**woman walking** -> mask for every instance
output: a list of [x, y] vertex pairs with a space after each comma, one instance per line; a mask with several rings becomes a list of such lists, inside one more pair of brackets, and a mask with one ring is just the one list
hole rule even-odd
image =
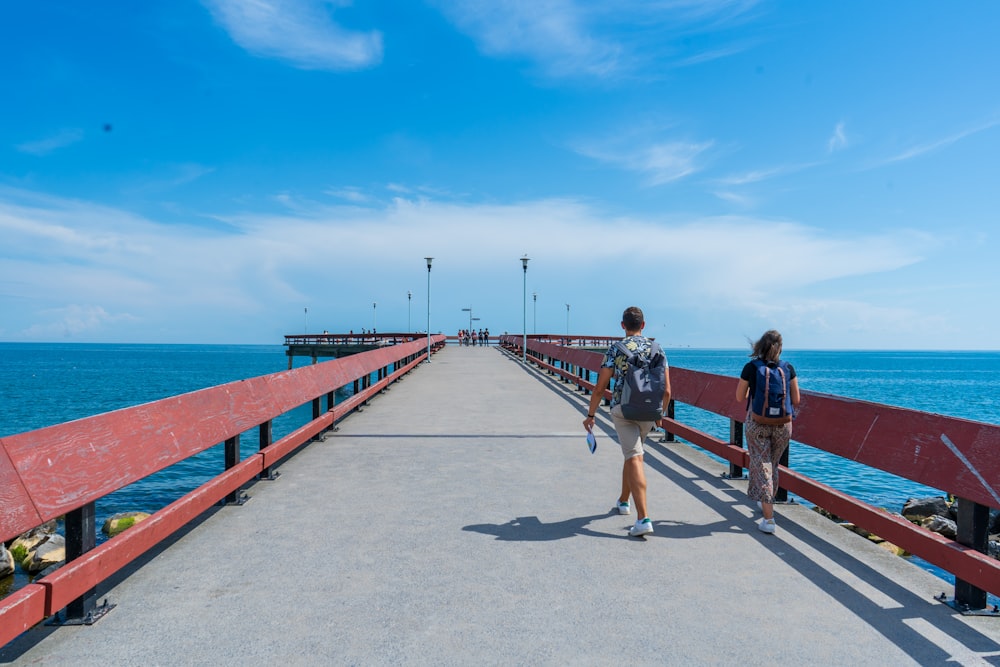
[[749, 459], [749, 475], [748, 496], [751, 501], [757, 501], [764, 515], [757, 527], [763, 532], [773, 534], [777, 528], [773, 513], [774, 496], [778, 487], [778, 462], [789, 444], [795, 410], [801, 400], [795, 369], [788, 363], [781, 360], [782, 338], [779, 332], [770, 329], [752, 346], [751, 359], [742, 370], [736, 392], [736, 401], [747, 403], [747, 415], [745, 429]]

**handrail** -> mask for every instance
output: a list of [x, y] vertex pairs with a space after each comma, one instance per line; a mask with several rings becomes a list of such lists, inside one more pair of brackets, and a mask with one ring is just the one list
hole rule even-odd
[[[376, 349], [323, 363], [226, 384], [57, 425], [0, 438], [0, 541], [10, 539], [54, 518], [67, 514], [67, 533], [73, 514], [91, 511], [97, 499], [218, 444], [235, 445], [235, 460], [228, 462], [226, 471], [119, 535], [95, 547], [92, 539], [75, 558], [67, 539], [67, 564], [0, 600], [0, 646], [33, 625], [77, 602], [85, 613], [94, 610], [88, 595], [96, 586], [224, 498], [234, 496], [242, 486], [327, 429], [427, 358], [427, 336], [411, 342]], [[273, 419], [312, 401], [313, 420], [276, 442], [264, 441]], [[239, 461], [239, 435], [259, 425], [262, 434], [260, 450]], [[335, 390], [354, 383], [355, 394], [335, 406]], [[432, 353], [445, 345], [444, 335], [431, 336]], [[320, 413], [320, 401], [325, 394], [328, 411]]]
[[[1000, 596], [1000, 561], [986, 555], [989, 508], [1000, 508], [1000, 496], [994, 485], [1000, 478], [1000, 426], [802, 390], [802, 401], [794, 429], [795, 441], [934, 488], [945, 489], [959, 499], [959, 540], [945, 538], [782, 466], [780, 481], [781, 487], [889, 541], [956, 576], [956, 602], [959, 607], [984, 608], [987, 591]], [[683, 403], [730, 419], [731, 443], [720, 440], [670, 418], [667, 430], [737, 466], [746, 468], [749, 459], [742, 445], [742, 426], [746, 416], [745, 407], [734, 399], [738, 378], [670, 367], [672, 402]], [[588, 374], [597, 373], [605, 354], [528, 339], [526, 358], [546, 371], [561, 376], [589, 393], [596, 389]], [[500, 344], [521, 357], [522, 336], [502, 336]]]

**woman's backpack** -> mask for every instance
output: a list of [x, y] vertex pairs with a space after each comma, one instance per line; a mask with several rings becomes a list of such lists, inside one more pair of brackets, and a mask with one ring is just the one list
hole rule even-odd
[[753, 359], [753, 363], [756, 371], [754, 392], [750, 399], [750, 410], [752, 419], [756, 422], [762, 424], [781, 424], [790, 422], [794, 417], [794, 412], [788, 387], [790, 371], [787, 362], [781, 361], [769, 363], [759, 359]]

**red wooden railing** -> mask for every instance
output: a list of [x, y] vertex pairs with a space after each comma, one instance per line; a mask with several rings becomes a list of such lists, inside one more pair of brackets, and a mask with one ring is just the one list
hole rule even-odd
[[[825, 451], [955, 495], [959, 499], [958, 540], [953, 540], [929, 531], [783, 466], [779, 483], [785, 489], [951, 573], [956, 577], [955, 606], [966, 611], [986, 608], [987, 592], [1000, 596], [1000, 562], [986, 554], [990, 508], [1000, 509], [1000, 426], [841, 397], [804, 391], [794, 428], [794, 440]], [[748, 466], [748, 455], [742, 444], [745, 406], [734, 399], [738, 379], [680, 368], [670, 368], [672, 399], [730, 419], [730, 441], [724, 441], [670, 418], [666, 430], [730, 462], [736, 469]], [[589, 374], [598, 372], [604, 354], [528, 338], [528, 360], [590, 392], [595, 389]], [[501, 345], [521, 357], [522, 336], [501, 336]]]
[[[231, 383], [33, 431], [0, 438], [0, 541], [5, 541], [59, 516], [66, 515], [67, 564], [0, 600], [0, 647], [42, 620], [65, 609], [74, 619], [84, 621], [94, 613], [94, 590], [97, 585], [223, 499], [235, 500], [241, 487], [254, 478], [267, 477], [272, 466], [334, 424], [427, 358], [427, 337], [323, 363]], [[93, 503], [108, 494], [220, 443], [226, 443], [226, 471], [124, 532], [95, 547]], [[311, 401], [314, 419], [276, 442], [271, 442], [271, 420]], [[254, 428], [260, 428], [260, 450], [240, 461], [239, 436]], [[335, 390], [353, 383], [354, 395], [335, 406]], [[444, 335], [431, 336], [431, 350], [444, 346]], [[73, 544], [70, 533], [79, 533], [79, 543]], [[321, 399], [326, 396], [326, 412], [321, 412]]]

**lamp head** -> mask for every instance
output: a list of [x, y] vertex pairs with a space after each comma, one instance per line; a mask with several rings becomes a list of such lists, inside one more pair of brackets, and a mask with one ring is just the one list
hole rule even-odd
[[432, 257], [425, 257], [426, 262], [428, 271], [430, 272], [432, 264], [432, 262], [434, 258]]
[[525, 256], [521, 257], [521, 260], [524, 271], [528, 270], [527, 269], [528, 263], [530, 258], [525, 255]]

